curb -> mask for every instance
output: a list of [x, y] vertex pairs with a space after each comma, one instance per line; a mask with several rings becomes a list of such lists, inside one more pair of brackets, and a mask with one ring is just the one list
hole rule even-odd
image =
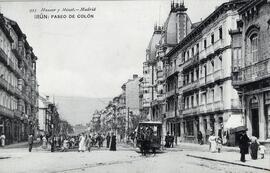
[[232, 164], [236, 165], [241, 166], [249, 167], [262, 170], [270, 171], [270, 169], [266, 168], [259, 167], [255, 166], [249, 165], [238, 163], [227, 161], [215, 159], [210, 159], [212, 158], [198, 156], [187, 154], [185, 155], [187, 156], [196, 158], [203, 159], [213, 161], [215, 161], [225, 163]]

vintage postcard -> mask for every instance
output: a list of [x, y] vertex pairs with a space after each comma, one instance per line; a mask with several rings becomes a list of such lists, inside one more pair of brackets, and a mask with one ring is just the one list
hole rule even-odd
[[0, 173], [68, 173], [75, 172], [122, 173], [147, 173], [240, 172], [270, 172], [270, 9], [270, 0], [103, 0], [99, 1], [69, 0], [16, 0], [8, 1], [0, 0]]

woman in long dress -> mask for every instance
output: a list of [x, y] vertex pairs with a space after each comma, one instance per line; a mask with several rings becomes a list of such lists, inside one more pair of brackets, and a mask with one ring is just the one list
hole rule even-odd
[[77, 151], [81, 152], [80, 151], [84, 152], [86, 147], [85, 146], [85, 139], [84, 134], [82, 134], [79, 139], [80, 143], [79, 141], [79, 150]]
[[209, 138], [208, 141], [209, 139], [210, 145], [209, 150], [212, 152], [216, 152], [217, 145], [216, 140], [216, 138], [213, 133]]
[[112, 135], [111, 142], [110, 151], [116, 151], [116, 137], [113, 132]]
[[254, 136], [253, 136], [249, 139], [251, 140], [250, 149], [251, 152], [250, 153], [252, 159], [255, 160], [257, 159], [258, 153], [259, 144], [256, 137]]

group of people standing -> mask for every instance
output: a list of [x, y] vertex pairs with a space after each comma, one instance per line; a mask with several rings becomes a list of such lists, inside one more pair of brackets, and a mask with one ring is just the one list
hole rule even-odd
[[239, 142], [240, 154], [241, 154], [240, 161], [244, 162], [246, 161], [245, 156], [245, 155], [249, 153], [249, 149], [250, 151], [251, 159], [256, 160], [258, 157], [258, 151], [262, 160], [264, 157], [265, 151], [265, 147], [258, 142], [257, 138], [253, 136], [249, 138], [246, 133], [246, 130], [240, 132]]
[[219, 136], [215, 136], [213, 132], [209, 138], [208, 137], [209, 145], [209, 150], [212, 152], [216, 152], [220, 153], [221, 151], [222, 144], [222, 140]]
[[[87, 135], [83, 133], [82, 133], [79, 138], [79, 146], [78, 150], [79, 152], [83, 152], [87, 150], [90, 151], [91, 147], [95, 145], [96, 144], [98, 144], [98, 148], [101, 148], [105, 139], [104, 134], [103, 137], [100, 133], [95, 137], [91, 137], [91, 135]], [[110, 136], [110, 133], [108, 133], [106, 137], [106, 146], [108, 149], [109, 147], [111, 151], [116, 151], [116, 137], [113, 132]]]

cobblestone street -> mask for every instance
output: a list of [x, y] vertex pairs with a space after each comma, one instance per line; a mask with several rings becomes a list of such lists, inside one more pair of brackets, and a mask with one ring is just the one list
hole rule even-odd
[[[164, 150], [164, 152], [154, 155], [151, 154], [145, 157], [138, 153], [135, 148], [123, 144], [119, 144], [117, 152], [109, 151], [105, 148], [99, 149], [95, 148], [90, 152], [79, 153], [75, 151], [65, 152], [60, 152], [50, 153], [52, 152], [42, 150], [38, 147], [33, 149], [33, 153], [29, 153], [25, 147], [18, 148], [2, 149], [0, 151], [1, 155], [0, 164], [6, 166], [1, 168], [1, 173], [12, 173], [21, 172], [23, 173], [38, 172], [113, 172], [117, 173], [122, 172], [138, 173], [147, 172], [170, 172], [199, 172], [203, 173], [232, 172], [244, 172], [253, 173], [267, 172], [267, 171], [244, 166], [206, 160], [187, 156], [188, 155], [192, 155], [205, 156], [215, 158], [219, 155], [226, 155], [230, 154], [231, 157], [237, 157], [229, 159], [233, 162], [238, 162], [239, 157], [240, 155], [234, 151], [224, 151], [223, 153], [210, 153], [204, 149], [208, 146], [200, 146], [193, 144], [181, 144], [174, 148]], [[261, 163], [257, 166], [268, 166], [257, 160], [253, 162]], [[247, 165], [252, 162], [247, 154]], [[267, 163], [267, 159], [270, 160], [268, 154], [264, 161]], [[218, 158], [222, 159], [221, 156]]]

